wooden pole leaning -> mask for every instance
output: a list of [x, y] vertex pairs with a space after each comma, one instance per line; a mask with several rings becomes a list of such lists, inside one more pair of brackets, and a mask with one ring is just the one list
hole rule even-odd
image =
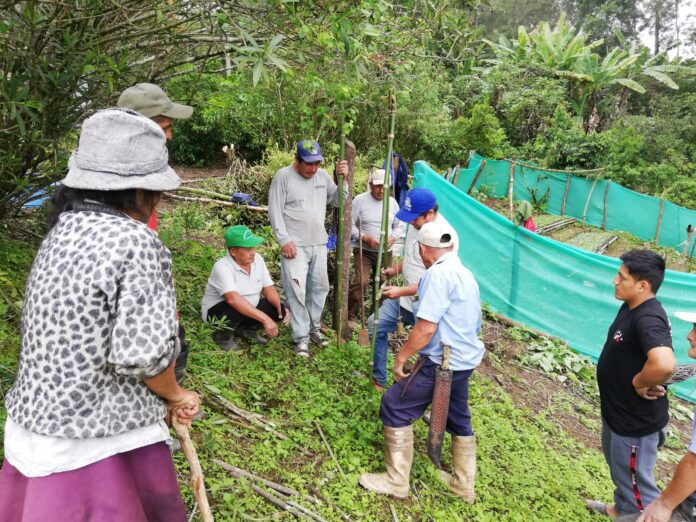
[[514, 213], [513, 204], [514, 180], [515, 172], [515, 168], [517, 161], [516, 159], [513, 159], [510, 164], [509, 175], [508, 194], [509, 218], [512, 222]]
[[[391, 167], [396, 117], [396, 98], [393, 89], [390, 89], [389, 95], [390, 113], [390, 130], [388, 135], [387, 156], [385, 173], [384, 192], [384, 196], [382, 206], [382, 220], [380, 234], [380, 241], [377, 256], [377, 260], [374, 272], [374, 280], [375, 296], [373, 306], [373, 323], [371, 343], [371, 349], [372, 357], [369, 364], [373, 364], [374, 358], [377, 333], [379, 322], [379, 296], [381, 292], [376, 291], [380, 286], [380, 278], [383, 258], [386, 258], [386, 253], [388, 248], [387, 233], [389, 218]], [[369, 373], [369, 382], [372, 383], [372, 370]]]

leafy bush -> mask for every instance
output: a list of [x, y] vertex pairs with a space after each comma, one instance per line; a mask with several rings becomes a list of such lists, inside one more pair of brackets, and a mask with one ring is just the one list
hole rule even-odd
[[499, 158], [504, 156], [504, 145], [506, 141], [506, 135], [492, 107], [485, 102], [474, 105], [469, 118], [459, 117], [454, 123], [450, 140], [450, 153], [455, 153], [459, 158], [467, 157], [469, 150], [475, 150], [486, 157]]

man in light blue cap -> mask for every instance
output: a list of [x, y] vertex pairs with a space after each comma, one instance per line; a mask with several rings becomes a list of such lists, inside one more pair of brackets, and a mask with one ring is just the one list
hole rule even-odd
[[[403, 273], [404, 287], [385, 286], [382, 291], [382, 296], [386, 298], [379, 309], [379, 319], [373, 365], [373, 385], [379, 392], [385, 388], [387, 380], [386, 368], [388, 345], [388, 334], [394, 332], [399, 321], [406, 325], [415, 325], [412, 303], [416, 298], [418, 284], [426, 269], [419, 252], [418, 241], [418, 232], [425, 223], [436, 222], [443, 225], [452, 236], [454, 253], [458, 252], [458, 234], [439, 212], [435, 194], [427, 188], [419, 187], [411, 190], [407, 193], [403, 206], [394, 218], [411, 225], [407, 228], [405, 243], [404, 257], [401, 262], [382, 270], [382, 276], [387, 279]], [[368, 328], [370, 335], [374, 335], [374, 314], [368, 320]]]
[[[297, 145], [294, 163], [276, 172], [269, 191], [269, 215], [272, 228], [281, 249], [281, 270], [283, 287], [292, 313], [291, 324], [296, 354], [302, 357], [309, 357], [309, 341], [323, 347], [329, 344], [320, 331], [321, 318], [329, 287], [327, 268], [327, 245], [328, 235], [325, 228], [326, 207], [338, 205], [338, 189], [332, 178], [321, 166], [324, 160], [318, 142], [310, 140], [301, 140]], [[337, 166], [337, 174], [345, 176], [348, 171], [347, 161], [340, 161]]]

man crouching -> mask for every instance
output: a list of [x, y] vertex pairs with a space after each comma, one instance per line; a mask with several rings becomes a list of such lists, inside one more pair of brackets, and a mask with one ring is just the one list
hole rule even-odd
[[201, 305], [201, 312], [204, 322], [212, 317], [228, 319], [225, 329], [217, 333], [214, 340], [224, 350], [240, 350], [234, 336], [240, 336], [256, 343], [267, 344], [267, 339], [258, 335], [258, 329], [262, 327], [268, 337], [276, 337], [278, 333], [277, 321], [287, 325], [290, 320], [290, 312], [281, 301], [267, 268], [264, 259], [256, 253], [256, 247], [263, 242], [263, 238], [254, 235], [248, 227], [241, 225], [228, 227], [224, 235], [228, 254], [216, 262], [210, 275]]
[[[474, 487], [476, 468], [476, 448], [468, 402], [468, 379], [483, 357], [484, 347], [477, 335], [481, 326], [481, 311], [478, 285], [470, 271], [462, 265], [453, 247], [453, 239], [448, 228], [437, 222], [423, 224], [418, 234], [419, 252], [427, 270], [418, 285], [418, 300], [414, 302], [415, 327], [396, 358], [394, 369], [395, 384], [386, 391], [381, 400], [380, 417], [384, 425], [386, 473], [376, 474], [362, 474], [360, 484], [368, 490], [405, 499], [409, 492], [409, 477], [413, 454], [413, 421], [421, 417], [433, 399], [435, 376], [438, 365], [442, 364], [443, 345], [450, 347], [449, 366], [453, 373], [447, 424], [447, 430], [452, 436], [453, 475], [442, 472], [442, 478], [454, 494], [469, 502], [475, 501]], [[404, 363], [415, 353], [420, 353], [420, 359], [412, 374], [404, 374]]]

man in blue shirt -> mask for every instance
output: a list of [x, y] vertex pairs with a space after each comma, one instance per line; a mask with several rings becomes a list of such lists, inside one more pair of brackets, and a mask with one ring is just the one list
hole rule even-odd
[[[481, 311], [478, 285], [470, 271], [463, 266], [453, 249], [453, 238], [447, 226], [441, 223], [431, 222], [423, 225], [418, 233], [419, 252], [427, 271], [418, 284], [419, 301], [414, 302], [415, 325], [408, 339], [397, 356], [394, 368], [395, 383], [383, 394], [380, 410], [380, 417], [384, 425], [386, 473], [364, 474], [360, 477], [360, 484], [371, 491], [406, 499], [409, 491], [409, 477], [413, 454], [413, 421], [421, 417], [432, 400], [436, 368], [442, 361], [442, 343], [451, 347], [450, 368], [453, 372], [447, 428], [452, 436], [453, 475], [442, 472], [442, 478], [454, 494], [469, 502], [475, 500], [474, 487], [476, 467], [475, 441], [468, 404], [468, 379], [483, 357], [484, 347], [478, 336], [481, 325]], [[420, 353], [422, 363], [413, 378], [404, 372], [404, 363], [415, 353]]]

